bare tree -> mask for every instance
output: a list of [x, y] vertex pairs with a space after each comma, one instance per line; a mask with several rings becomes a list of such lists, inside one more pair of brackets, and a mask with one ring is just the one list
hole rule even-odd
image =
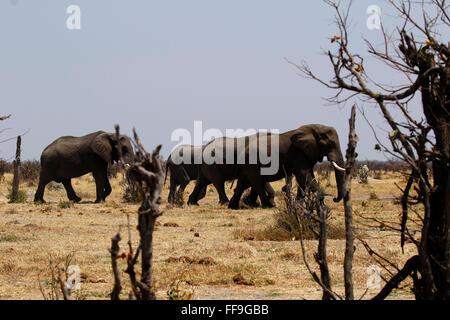
[[[387, 86], [372, 79], [366, 72], [362, 55], [352, 52], [349, 31], [349, 17], [351, 10], [351, 0], [345, 8], [340, 3], [324, 0], [335, 12], [335, 20], [338, 33], [330, 40], [334, 49], [326, 52], [333, 71], [333, 78], [325, 81], [315, 74], [306, 63], [297, 66], [306, 76], [318, 81], [327, 87], [337, 91], [336, 95], [328, 99], [332, 103], [341, 104], [349, 101], [356, 97], [365, 102], [372, 102], [378, 107], [389, 127], [389, 135], [390, 147], [383, 145], [373, 131], [383, 151], [409, 164], [412, 179], [417, 182], [416, 196], [411, 195], [411, 180], [404, 190], [404, 200], [402, 224], [402, 237], [406, 237], [417, 245], [417, 255], [408, 260], [403, 269], [388, 282], [383, 290], [382, 298], [386, 297], [397, 284], [408, 276], [413, 277], [414, 283], [413, 290], [417, 299], [450, 299], [450, 163], [449, 81], [450, 67], [449, 63], [450, 43], [445, 44], [439, 32], [442, 28], [448, 31], [450, 24], [446, 0], [417, 1], [401, 0], [387, 0], [402, 22], [395, 32], [397, 39], [380, 25], [384, 41], [380, 50], [365, 39], [369, 55], [407, 78], [407, 84], [395, 86]], [[422, 204], [424, 212], [421, 218], [423, 222], [420, 241], [410, 235], [406, 226], [408, 219], [408, 204], [412, 201]], [[409, 107], [414, 101], [415, 95], [420, 95], [424, 120], [413, 118], [409, 111]], [[416, 19], [412, 12], [421, 12], [420, 18]], [[431, 162], [431, 174], [427, 168]]]
[[[132, 247], [130, 227], [128, 219], [129, 241], [128, 240], [129, 251], [127, 257], [127, 267], [126, 272], [130, 278], [132, 289], [131, 296], [138, 300], [154, 300], [156, 297], [153, 289], [152, 274], [153, 238], [153, 233], [156, 220], [162, 213], [158, 208], [161, 201], [161, 194], [164, 184], [164, 180], [165, 172], [162, 158], [159, 154], [162, 146], [160, 145], [154, 150], [152, 154], [147, 153], [142, 145], [135, 130], [134, 133], [134, 142], [137, 149], [135, 162], [127, 168], [126, 177], [138, 188], [142, 201], [141, 205], [138, 211], [138, 228], [140, 239], [139, 245], [135, 254]], [[119, 245], [121, 238], [119, 229], [118, 234], [112, 238], [112, 243], [110, 251], [112, 260], [112, 266], [115, 279], [115, 285], [111, 295], [111, 299], [118, 299], [122, 289], [117, 260], [120, 248]], [[141, 280], [137, 279], [136, 273], [134, 269], [140, 255], [141, 259]], [[121, 147], [118, 145], [119, 158], [122, 158], [120, 153]], [[119, 135], [119, 127], [116, 125], [116, 134]]]

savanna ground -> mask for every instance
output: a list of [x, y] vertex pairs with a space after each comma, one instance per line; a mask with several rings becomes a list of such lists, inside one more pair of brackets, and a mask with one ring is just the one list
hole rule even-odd
[[[167, 291], [176, 280], [183, 280], [186, 292], [194, 292], [193, 299], [321, 299], [322, 289], [313, 281], [304, 264], [299, 241], [295, 238], [275, 242], [270, 231], [279, 209], [244, 209], [234, 211], [219, 205], [216, 191], [211, 184], [199, 207], [184, 206], [180, 208], [169, 207], [165, 202], [160, 206], [164, 212], [154, 234], [154, 279], [158, 299], [168, 299]], [[138, 205], [122, 203], [122, 174], [111, 180], [113, 192], [104, 204], [95, 204], [95, 185], [91, 174], [72, 181], [74, 188], [83, 201], [78, 204], [68, 203], [64, 189], [47, 189], [44, 196], [48, 204], [34, 204], [32, 201], [37, 184], [24, 182], [20, 187], [27, 197], [25, 203], [9, 204], [7, 197], [11, 187], [12, 175], [6, 174], [4, 180], [0, 182], [0, 299], [43, 299], [38, 283], [47, 291], [50, 278], [49, 263], [62, 262], [67, 255], [74, 254], [71, 264], [80, 266], [82, 274], [81, 290], [74, 292], [74, 297], [86, 299], [108, 299], [113, 286], [110, 253], [111, 239], [121, 227], [121, 250], [127, 252], [127, 213], [130, 217], [133, 246], [137, 247], [138, 235], [136, 230]], [[354, 216], [357, 235], [363, 239], [376, 251], [400, 267], [415, 253], [415, 246], [408, 242], [402, 254], [399, 234], [363, 217], [390, 221], [397, 224], [400, 220], [401, 208], [393, 197], [401, 195], [394, 183], [404, 185], [405, 181], [401, 173], [384, 173], [379, 180], [371, 178], [366, 186], [354, 180], [352, 189]], [[328, 196], [326, 202], [332, 210], [329, 221], [339, 232], [328, 243], [328, 262], [334, 290], [343, 296], [343, 264], [345, 243], [344, 231], [343, 205], [334, 203]], [[376, 263], [357, 239], [353, 265], [355, 296], [360, 297], [367, 289], [366, 283], [370, 275], [367, 271], [368, 267]], [[412, 299], [411, 282], [405, 282], [390, 295], [389, 299]], [[317, 247], [317, 240], [306, 240], [307, 260], [318, 271], [313, 255]], [[273, 183], [278, 208], [283, 205], [281, 189], [283, 181]], [[122, 298], [126, 299], [130, 288], [127, 274], [122, 273]], [[321, 183], [328, 194], [337, 194], [332, 173], [329, 187], [322, 178]], [[364, 300], [371, 297], [379, 291], [372, 289], [367, 291]], [[119, 260], [121, 271], [127, 267], [125, 259]], [[185, 200], [193, 188], [193, 181], [185, 193]], [[382, 277], [389, 279], [388, 271], [382, 270]], [[167, 199], [168, 182], [162, 195]], [[227, 183], [227, 194], [231, 197], [230, 183]], [[411, 229], [419, 229], [412, 224]]]

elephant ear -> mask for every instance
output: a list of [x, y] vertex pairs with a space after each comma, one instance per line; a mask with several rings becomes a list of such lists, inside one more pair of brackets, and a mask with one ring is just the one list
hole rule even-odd
[[97, 136], [93, 141], [91, 146], [93, 151], [108, 163], [112, 163], [112, 144], [111, 135], [108, 133], [102, 133]]
[[322, 159], [316, 137], [312, 130], [301, 129], [291, 137], [291, 143], [305, 155], [309, 160], [314, 161], [319, 161]]

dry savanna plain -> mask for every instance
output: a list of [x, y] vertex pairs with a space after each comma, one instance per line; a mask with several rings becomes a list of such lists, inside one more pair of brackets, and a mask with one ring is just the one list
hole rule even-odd
[[[163, 192], [164, 202], [160, 207], [163, 212], [154, 233], [154, 254], [153, 258], [154, 286], [158, 299], [169, 299], [178, 287], [178, 296], [194, 299], [321, 299], [322, 290], [313, 280], [304, 263], [300, 243], [296, 238], [273, 230], [277, 216], [283, 205], [282, 180], [272, 184], [276, 192], [277, 209], [245, 208], [234, 211], [218, 204], [218, 196], [213, 186], [209, 186], [206, 197], [199, 202], [200, 206], [173, 207], [167, 204], [168, 181]], [[111, 239], [121, 227], [121, 252], [127, 252], [128, 231], [127, 214], [130, 220], [132, 245], [137, 248], [138, 234], [136, 229], [138, 204], [123, 203], [123, 177], [121, 173], [110, 181], [114, 190], [105, 203], [95, 204], [95, 182], [90, 174], [72, 181], [74, 188], [83, 201], [76, 204], [68, 202], [64, 189], [57, 186], [45, 189], [46, 204], [33, 204], [33, 198], [37, 183], [23, 182], [19, 187], [26, 197], [25, 203], [9, 204], [7, 196], [11, 189], [12, 175], [7, 173], [0, 183], [0, 299], [43, 299], [43, 291], [49, 298], [51, 289], [51, 266], [68, 264], [79, 266], [81, 273], [81, 288], [72, 292], [73, 299], [108, 299], [113, 286], [110, 252]], [[396, 199], [401, 193], [395, 185], [405, 186], [405, 179], [401, 172], [384, 172], [376, 178], [369, 178], [368, 184], [360, 184], [355, 178], [352, 187], [355, 233], [374, 250], [400, 268], [417, 251], [413, 243], [407, 243], [402, 253], [399, 234], [388, 228], [389, 223], [396, 227], [400, 221], [401, 207]], [[334, 292], [344, 295], [344, 278], [343, 267], [345, 243], [343, 202], [336, 204], [327, 196], [326, 203], [331, 209], [329, 223], [334, 230], [327, 243], [327, 256]], [[369, 299], [377, 293], [377, 289], [367, 289], [367, 281], [372, 275], [368, 268], [379, 263], [368, 252], [361, 241], [357, 240], [353, 265], [353, 278], [356, 298]], [[306, 257], [313, 270], [320, 273], [314, 258], [318, 240], [308, 238], [305, 242]], [[409, 279], [390, 294], [389, 299], [413, 299]], [[332, 173], [329, 186], [322, 176], [320, 182], [327, 194], [337, 194]], [[127, 299], [130, 288], [127, 274], [122, 272], [122, 299]], [[381, 285], [392, 276], [381, 267]], [[184, 195], [185, 201], [193, 188], [194, 182], [190, 183]], [[126, 269], [126, 259], [120, 259], [119, 264], [121, 271]], [[232, 197], [231, 182], [226, 184], [228, 196]], [[409, 230], [420, 230], [420, 225], [408, 225]], [[389, 272], [396, 272], [392, 266]]]

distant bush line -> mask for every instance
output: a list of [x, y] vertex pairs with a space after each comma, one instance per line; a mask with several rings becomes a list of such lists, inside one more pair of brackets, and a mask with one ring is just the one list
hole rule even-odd
[[[20, 170], [20, 181], [25, 182], [36, 182], [39, 180], [40, 170], [40, 162], [37, 160], [28, 160], [24, 161], [21, 161]], [[8, 162], [0, 158], [0, 178], [4, 176], [5, 173], [13, 174], [13, 162]], [[116, 178], [121, 169], [117, 163], [112, 165], [108, 166], [108, 174], [110, 178]]]
[[[410, 171], [409, 167], [407, 163], [402, 161], [385, 161], [367, 160], [365, 161], [356, 161], [354, 168], [358, 168], [362, 165], [367, 165], [370, 172], [377, 171], [391, 172], [395, 172]], [[320, 173], [324, 173], [331, 165], [326, 161], [317, 164], [314, 168], [314, 170]]]

